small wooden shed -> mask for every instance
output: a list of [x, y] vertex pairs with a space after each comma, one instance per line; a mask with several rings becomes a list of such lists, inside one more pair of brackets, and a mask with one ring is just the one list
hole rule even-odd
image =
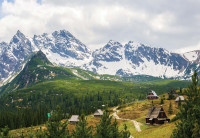
[[154, 107], [150, 108], [148, 114], [146, 116], [146, 123], [149, 124], [153, 124], [151, 125], [156, 124], [165, 124], [163, 123], [168, 122], [171, 120], [169, 119], [168, 119], [165, 112], [164, 111], [163, 107], [161, 106], [157, 107], [153, 106]]
[[75, 123], [79, 122], [79, 118], [78, 120], [79, 116], [80, 115], [72, 115], [70, 119], [69, 118], [69, 123], [72, 124], [77, 124]]
[[180, 102], [178, 101], [184, 102], [185, 100], [183, 96], [178, 96], [175, 100], [175, 102]]
[[158, 99], [160, 97], [158, 96], [157, 96], [156, 92], [152, 90], [148, 93], [147, 98], [149, 100], [154, 99]]
[[94, 117], [101, 117], [103, 115], [103, 111], [100, 109], [99, 109], [94, 113]]

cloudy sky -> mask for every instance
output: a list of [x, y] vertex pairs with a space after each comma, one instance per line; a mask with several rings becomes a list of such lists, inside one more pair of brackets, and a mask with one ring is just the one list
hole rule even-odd
[[9, 42], [18, 29], [27, 36], [32, 37], [34, 34], [51, 33], [56, 30], [64, 29], [69, 31], [76, 37], [92, 49], [98, 48], [103, 46], [111, 39], [120, 42], [124, 44], [131, 40], [143, 43], [155, 47], [163, 47], [170, 51], [174, 51], [183, 52], [196, 49], [200, 49], [200, 0], [0, 0], [0, 41], [4, 41]]

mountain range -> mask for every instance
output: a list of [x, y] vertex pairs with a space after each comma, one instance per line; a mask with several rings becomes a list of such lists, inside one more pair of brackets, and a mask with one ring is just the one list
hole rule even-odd
[[143, 44], [130, 41], [124, 45], [116, 41], [110, 40], [103, 48], [97, 49], [93, 51], [89, 49], [86, 45], [81, 42], [76, 38], [69, 32], [64, 30], [59, 30], [61, 31], [56, 31], [51, 34], [45, 33], [41, 35], [35, 35], [32, 37], [27, 37], [19, 31], [15, 34], [9, 43], [4, 42], [0, 43], [0, 81], [2, 84], [14, 78], [16, 73], [20, 72], [24, 67], [26, 62], [29, 61], [31, 56], [36, 52], [40, 50], [42, 51], [53, 65], [76, 68], [80, 68], [85, 70], [92, 71], [99, 74], [103, 74], [116, 75], [125, 77], [137, 75], [147, 75], [164, 78], [187, 79], [189, 78], [195, 69], [199, 70], [200, 60], [200, 50], [193, 51], [181, 54], [170, 52], [165, 49], [152, 47]]

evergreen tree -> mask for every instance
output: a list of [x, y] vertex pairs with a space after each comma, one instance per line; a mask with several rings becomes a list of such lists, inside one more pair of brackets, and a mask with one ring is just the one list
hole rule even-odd
[[112, 130], [110, 134], [110, 137], [113, 138], [120, 138], [121, 136], [121, 134], [118, 129], [118, 124], [116, 120], [116, 118], [112, 125]]
[[170, 101], [168, 112], [170, 115], [174, 113], [173, 112], [172, 103]]
[[111, 122], [112, 118], [113, 117], [109, 115], [111, 114], [106, 110], [101, 118], [100, 123], [96, 125], [97, 131], [95, 135], [95, 137], [100, 138], [129, 138], [130, 134], [131, 133], [127, 130], [127, 126], [126, 126], [124, 131], [120, 132], [119, 133], [117, 122], [115, 118], [115, 121], [113, 123]]
[[192, 83], [193, 84], [189, 85], [188, 90], [184, 93], [186, 93], [188, 99], [185, 100], [185, 104], [184, 104], [180, 107], [180, 111], [177, 115], [177, 118], [181, 120], [176, 125], [176, 129], [173, 130], [172, 137], [177, 138], [183, 137], [181, 138], [194, 137], [199, 136], [199, 132], [200, 120], [199, 122], [200, 114], [200, 106], [199, 108], [200, 102], [200, 97], [199, 84], [198, 86], [199, 79], [197, 75], [197, 72], [195, 71], [193, 76], [192, 77]]
[[172, 92], [169, 92], [169, 93], [168, 97], [169, 95], [168, 100], [174, 99], [174, 96]]
[[92, 138], [93, 137], [92, 132], [92, 126], [87, 127], [88, 123], [87, 122], [87, 118], [86, 120], [84, 115], [81, 115], [81, 117], [77, 125], [76, 126], [75, 130], [73, 130], [72, 136], [76, 138], [81, 138], [79, 137], [84, 138]]
[[[8, 126], [6, 126], [0, 130], [0, 137], [8, 137], [9, 131], [9, 130]], [[1, 135], [1, 133], [2, 133], [2, 134]]]
[[96, 135], [96, 137], [101, 138], [110, 138], [111, 134], [110, 134], [112, 130], [112, 123], [111, 125], [112, 116], [110, 116], [110, 113], [106, 110], [101, 118], [100, 123], [96, 125], [97, 130]]
[[124, 130], [122, 132], [122, 138], [129, 138], [130, 137], [130, 133], [127, 129], [126, 123], [124, 126]]
[[196, 120], [194, 126], [193, 130], [191, 131], [193, 132], [192, 137], [195, 138], [200, 138], [200, 124], [199, 126], [198, 120]]
[[67, 126], [68, 125], [67, 121], [66, 121], [62, 123], [61, 121], [62, 117], [62, 113], [59, 106], [56, 107], [58, 108], [54, 111], [50, 121], [48, 121], [47, 126], [47, 132], [46, 130], [45, 135], [49, 138], [58, 138], [56, 137], [65, 138], [70, 137], [69, 134], [69, 132]]
[[182, 104], [181, 102], [181, 98], [179, 96], [178, 105], [179, 109], [180, 108]]
[[182, 95], [183, 91], [182, 92], [182, 88], [180, 88], [179, 94]]
[[161, 105], [164, 104], [164, 101], [162, 97], [160, 103]]

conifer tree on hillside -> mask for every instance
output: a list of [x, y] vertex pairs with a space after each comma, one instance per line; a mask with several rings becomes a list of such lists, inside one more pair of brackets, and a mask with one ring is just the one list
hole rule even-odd
[[181, 95], [183, 92], [181, 87], [180, 90], [179, 94]]
[[76, 126], [75, 130], [73, 130], [72, 136], [75, 138], [93, 138], [92, 131], [92, 126], [87, 127], [88, 123], [87, 122], [87, 118], [86, 120], [84, 115], [81, 115], [81, 117], [77, 125]]
[[8, 126], [6, 126], [0, 130], [0, 137], [2, 138], [6, 137], [4, 138], [8, 137], [9, 131], [9, 130]]
[[59, 137], [64, 138], [70, 137], [69, 134], [68, 128], [67, 127], [68, 123], [65, 121], [66, 122], [61, 122], [62, 116], [62, 112], [59, 106], [57, 106], [57, 108], [53, 113], [50, 121], [48, 121], [47, 126], [47, 131], [45, 133], [46, 137], [51, 138], [55, 138]]
[[161, 105], [164, 104], [164, 101], [162, 97], [160, 103]]
[[129, 138], [130, 137], [130, 133], [127, 129], [127, 125], [125, 123], [124, 128], [124, 130], [122, 132], [122, 138]]
[[172, 104], [171, 101], [169, 107], [168, 112], [170, 115], [174, 113], [173, 112]]
[[105, 111], [102, 117], [101, 118], [100, 123], [96, 125], [97, 128], [96, 137], [101, 138], [109, 138], [111, 136], [110, 132], [111, 134], [112, 128], [112, 122], [111, 124], [112, 117], [108, 111]]
[[193, 76], [192, 77], [192, 84], [190, 85], [189, 86], [187, 91], [185, 92], [187, 96], [187, 99], [185, 100], [185, 104], [184, 104], [180, 107], [180, 111], [177, 115], [177, 118], [181, 121], [176, 124], [176, 129], [173, 130], [172, 137], [175, 138], [180, 138], [199, 137], [200, 135], [199, 130], [200, 122], [199, 117], [200, 119], [200, 106], [199, 108], [200, 102], [200, 97], [199, 84], [198, 86], [199, 79], [196, 71], [195, 71]]
[[193, 133], [192, 136], [194, 138], [199, 138], [200, 136], [200, 127], [198, 121], [197, 119], [194, 125], [194, 127], [192, 133]]
[[122, 136], [121, 135], [118, 129], [118, 125], [117, 127], [118, 124], [116, 120], [116, 118], [112, 125], [112, 130], [110, 136], [110, 137], [115, 138]]
[[95, 135], [94, 134], [95, 138], [128, 138], [130, 137], [130, 133], [127, 129], [127, 127], [125, 127], [124, 131], [119, 131], [116, 119], [115, 120], [112, 124], [112, 117], [108, 111], [105, 111], [102, 117], [101, 118], [100, 123], [96, 125], [97, 131]]
[[182, 104], [181, 102], [181, 98], [179, 96], [178, 107], [180, 108]]

